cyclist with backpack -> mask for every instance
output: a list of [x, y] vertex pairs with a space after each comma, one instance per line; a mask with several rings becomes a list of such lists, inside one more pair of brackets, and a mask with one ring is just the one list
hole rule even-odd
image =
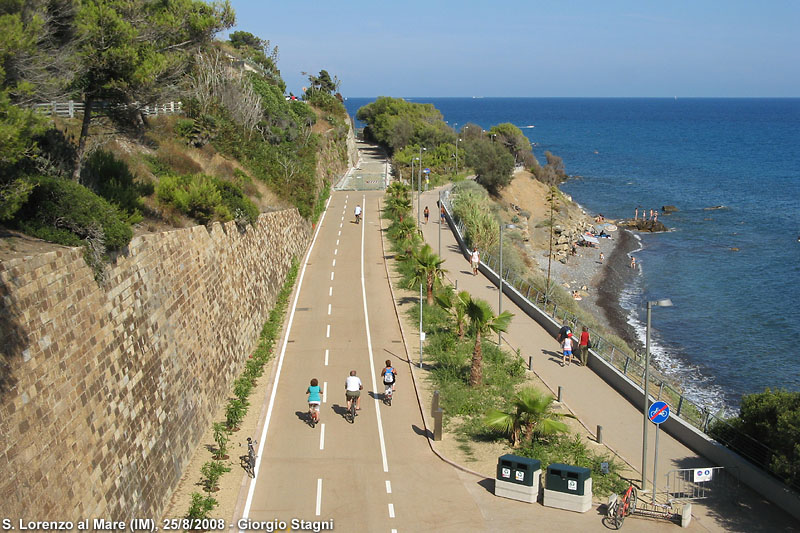
[[385, 388], [384, 396], [391, 396], [395, 390], [395, 386], [396, 382], [397, 372], [391, 364], [391, 360], [386, 360], [384, 369], [381, 372], [381, 376], [383, 377], [383, 381]]

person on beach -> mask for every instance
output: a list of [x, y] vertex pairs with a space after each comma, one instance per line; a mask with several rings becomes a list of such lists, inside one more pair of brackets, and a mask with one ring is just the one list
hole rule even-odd
[[658, 209], [654, 210], [654, 216], [653, 221], [656, 222], [657, 222], [658, 214]]
[[599, 262], [602, 264], [604, 260], [604, 256], [603, 252], [600, 252], [599, 257]]
[[639, 212], [638, 206], [635, 210], [635, 219], [633, 220], [637, 221], [638, 219], [638, 210]]
[[561, 367], [570, 366], [572, 359], [572, 334], [573, 333], [569, 332], [564, 339], [562, 343], [562, 348], [563, 352]]
[[473, 276], [477, 276], [480, 263], [480, 259], [479, 254], [477, 247], [474, 247], [470, 260], [473, 271]]
[[429, 216], [430, 214], [428, 206], [425, 206], [423, 213], [425, 221], [425, 224], [427, 224], [429, 220]]
[[579, 342], [579, 355], [582, 367], [586, 367], [588, 363], [589, 337], [588, 327], [583, 326]]
[[630, 268], [635, 269], [636, 269], [636, 260], [634, 256], [631, 256]]

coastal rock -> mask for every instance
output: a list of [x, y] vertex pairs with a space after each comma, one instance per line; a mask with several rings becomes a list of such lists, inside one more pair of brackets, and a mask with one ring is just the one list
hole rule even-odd
[[673, 205], [666, 205], [661, 207], [661, 209], [663, 213], [670, 213], [677, 212], [679, 211], [677, 207]]
[[647, 220], [629, 220], [620, 221], [619, 225], [633, 230], [645, 232], [659, 232], [668, 231], [668, 228], [664, 224], [659, 221]]

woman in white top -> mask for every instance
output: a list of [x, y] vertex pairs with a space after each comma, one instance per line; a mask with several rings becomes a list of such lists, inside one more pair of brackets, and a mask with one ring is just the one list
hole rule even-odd
[[570, 365], [572, 358], [572, 334], [573, 333], [569, 332], [562, 342], [563, 355], [562, 360], [562, 367], [566, 365]]
[[474, 248], [470, 259], [473, 272], [474, 276], [478, 274], [478, 270], [480, 262], [479, 253], [476, 246]]

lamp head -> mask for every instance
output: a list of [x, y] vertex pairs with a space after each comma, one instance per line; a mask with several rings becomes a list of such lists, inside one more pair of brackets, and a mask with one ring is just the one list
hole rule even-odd
[[647, 303], [651, 306], [668, 307], [674, 306], [671, 300], [667, 298], [666, 299], [662, 299], [654, 301], [650, 301]]

